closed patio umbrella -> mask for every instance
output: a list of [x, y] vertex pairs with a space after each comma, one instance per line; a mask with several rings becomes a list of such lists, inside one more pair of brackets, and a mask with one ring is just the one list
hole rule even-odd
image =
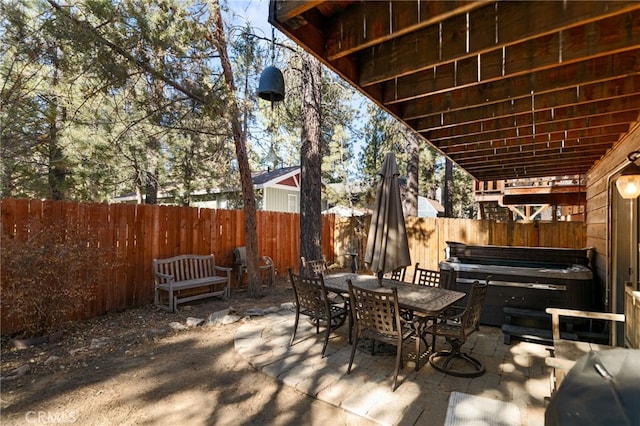
[[399, 173], [395, 155], [387, 152], [379, 173], [380, 177], [376, 193], [376, 202], [372, 216], [368, 237], [365, 256], [365, 261], [371, 270], [377, 274], [380, 283], [384, 273], [389, 272], [401, 267], [409, 266], [411, 262], [399, 188], [398, 179]]

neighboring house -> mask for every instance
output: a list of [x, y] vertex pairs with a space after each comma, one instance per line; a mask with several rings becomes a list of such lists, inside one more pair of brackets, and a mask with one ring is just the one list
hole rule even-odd
[[300, 166], [291, 167], [260, 172], [253, 174], [253, 179], [254, 187], [257, 193], [256, 197], [259, 201], [258, 210], [300, 213]]
[[433, 218], [442, 216], [444, 213], [444, 208], [438, 201], [421, 196], [418, 196], [418, 217], [428, 217]]
[[[417, 217], [441, 217], [444, 213], [444, 207], [436, 200], [427, 198], [423, 196], [418, 196]], [[321, 213], [331, 213], [340, 216], [358, 216], [371, 213], [371, 209], [351, 208], [340, 205], [336, 205]], [[400, 177], [399, 182], [400, 196], [402, 201], [404, 217], [408, 217], [407, 212], [406, 189], [406, 177]], [[359, 200], [364, 198], [362, 195], [366, 192], [361, 186], [351, 186], [349, 193], [354, 200]], [[345, 194], [346, 192], [344, 185], [339, 183], [325, 185], [328, 188], [339, 194]]]
[[511, 220], [531, 221], [539, 219], [548, 220], [584, 221], [586, 212], [586, 179], [578, 174], [570, 176], [559, 176], [527, 178], [493, 181], [475, 181], [475, 199], [479, 206], [478, 219]]
[[[300, 167], [297, 166], [251, 173], [256, 195], [257, 210], [300, 213]], [[197, 207], [224, 209], [233, 208], [239, 197], [240, 188], [230, 190], [217, 188], [194, 190], [191, 195], [193, 200], [190, 206]], [[175, 204], [175, 189], [167, 188], [158, 191], [158, 204], [165, 204], [170, 205]], [[134, 203], [138, 200], [136, 194], [127, 194], [112, 199], [112, 202]]]

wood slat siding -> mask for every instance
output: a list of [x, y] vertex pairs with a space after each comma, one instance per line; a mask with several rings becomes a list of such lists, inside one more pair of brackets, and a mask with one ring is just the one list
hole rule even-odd
[[[615, 174], [625, 165], [629, 164], [626, 157], [629, 152], [640, 149], [640, 124], [636, 123], [622, 139], [592, 168], [588, 176], [586, 189], [587, 193], [586, 212], [586, 236], [587, 246], [595, 248], [595, 276], [596, 282], [601, 288], [604, 294], [611, 289], [612, 283], [610, 283], [611, 266], [610, 229], [611, 218], [609, 190], [610, 178]], [[609, 305], [606, 309], [612, 309]]]
[[[63, 223], [69, 226], [78, 223], [86, 234], [88, 243], [112, 249], [114, 258], [121, 259], [101, 281], [103, 285], [97, 291], [96, 299], [81, 319], [152, 303], [153, 299], [152, 258], [169, 258], [181, 254], [214, 254], [218, 265], [234, 267], [233, 248], [245, 245], [244, 212], [240, 210], [219, 210], [199, 208], [141, 205], [85, 203], [15, 199], [0, 199], [0, 210], [2, 238], [13, 237], [23, 239], [56, 223]], [[435, 269], [445, 256], [446, 241], [456, 241], [470, 244], [531, 245], [578, 248], [585, 246], [585, 225], [579, 222], [512, 224], [485, 220], [428, 218], [407, 218], [407, 228], [413, 265], [419, 261], [422, 267]], [[258, 254], [271, 256], [279, 274], [285, 274], [287, 267], [298, 269], [300, 251], [299, 232], [300, 214], [259, 211], [257, 215], [258, 241]], [[371, 216], [356, 218], [343, 218], [323, 214], [322, 250], [328, 261], [345, 267], [350, 265], [352, 251], [358, 252], [358, 263], [361, 268]], [[2, 334], [19, 330], [19, 325], [7, 321], [7, 313], [3, 309], [1, 319]], [[5, 280], [0, 271], [0, 287], [4, 287]], [[407, 277], [413, 276], [413, 270], [409, 269]]]

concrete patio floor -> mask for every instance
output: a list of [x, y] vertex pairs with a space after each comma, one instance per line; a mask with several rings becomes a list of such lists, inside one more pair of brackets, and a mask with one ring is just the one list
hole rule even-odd
[[[392, 425], [444, 425], [449, 398], [452, 391], [513, 403], [519, 408], [521, 426], [544, 425], [545, 398], [550, 394], [549, 372], [543, 361], [548, 352], [543, 345], [516, 341], [505, 346], [500, 328], [482, 326], [462, 348], [481, 360], [486, 368], [486, 374], [476, 378], [460, 378], [446, 375], [435, 370], [423, 359], [419, 372], [415, 371], [412, 359], [415, 343], [409, 341], [404, 348], [404, 368], [399, 372], [397, 389], [392, 393], [391, 388], [395, 356], [374, 356], [357, 350], [351, 374], [346, 374], [351, 348], [348, 342], [347, 327], [343, 326], [331, 335], [325, 357], [321, 357], [323, 328], [318, 336], [306, 317], [302, 317], [293, 347], [289, 345], [295, 315], [292, 311], [284, 310], [249, 322], [241, 326], [235, 334], [235, 349], [254, 367], [305, 394], [343, 409], [357, 416], [379, 424]], [[444, 340], [438, 340], [435, 346], [439, 349], [449, 347]]]

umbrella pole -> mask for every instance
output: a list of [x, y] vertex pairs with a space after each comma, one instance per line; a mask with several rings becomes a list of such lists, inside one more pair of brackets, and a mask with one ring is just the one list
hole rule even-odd
[[382, 287], [382, 280], [384, 273], [382, 271], [378, 271], [377, 273], [378, 283], [378, 287]]

